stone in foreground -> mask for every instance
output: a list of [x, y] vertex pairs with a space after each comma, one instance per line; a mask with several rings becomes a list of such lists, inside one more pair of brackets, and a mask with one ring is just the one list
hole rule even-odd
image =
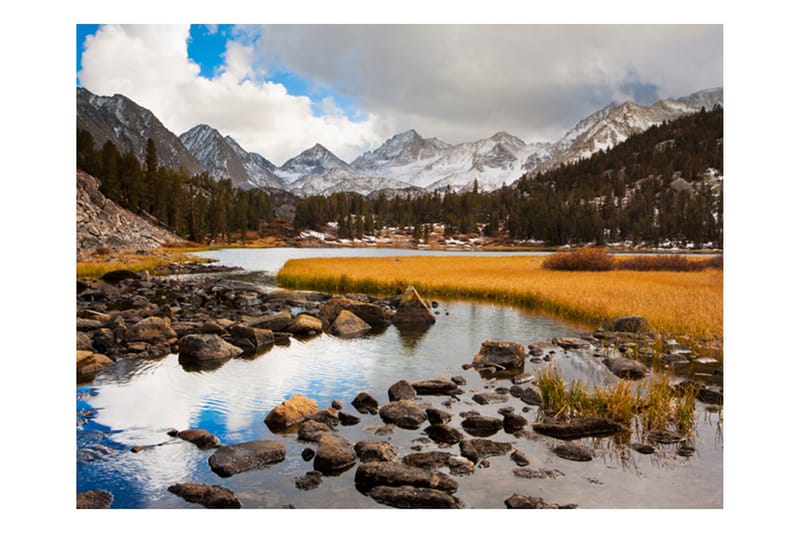
[[231, 490], [218, 485], [209, 485], [193, 483], [179, 483], [168, 487], [169, 491], [189, 502], [200, 504], [207, 508], [221, 509], [242, 508], [241, 503]]
[[181, 356], [185, 357], [194, 362], [223, 362], [228, 360], [233, 357], [237, 357], [243, 353], [242, 349], [229, 343], [217, 335], [213, 334], [189, 334], [181, 338], [179, 342], [179, 352]]
[[537, 433], [561, 439], [574, 439], [597, 436], [606, 436], [614, 434], [624, 430], [624, 427], [610, 419], [599, 417], [587, 417], [583, 418], [575, 418], [566, 422], [550, 423], [536, 423], [531, 426]]
[[97, 490], [89, 490], [77, 494], [76, 503], [76, 509], [108, 509], [113, 501], [113, 495], [105, 490], [95, 489]]
[[366, 322], [353, 313], [346, 309], [342, 309], [331, 326], [330, 331], [333, 335], [347, 338], [359, 336], [370, 331], [372, 327]]
[[235, 474], [252, 470], [262, 469], [285, 459], [285, 446], [281, 441], [260, 440], [220, 447], [208, 460], [211, 470], [221, 477], [229, 477]]
[[505, 370], [521, 368], [524, 366], [525, 356], [525, 348], [521, 344], [503, 341], [486, 340], [482, 344], [479, 353], [474, 356], [472, 364], [475, 368], [492, 367]]
[[285, 430], [290, 427], [301, 422], [318, 411], [318, 406], [316, 402], [298, 393], [293, 396], [276, 407], [268, 414], [264, 422], [272, 432]]
[[314, 459], [314, 469], [324, 473], [343, 471], [355, 464], [357, 456], [352, 444], [344, 438], [330, 433], [323, 433], [319, 439], [317, 453]]
[[380, 408], [379, 413], [384, 422], [394, 424], [405, 429], [417, 429], [427, 420], [427, 416], [421, 407], [412, 401], [408, 400], [400, 400], [398, 401], [389, 402]]
[[393, 487], [387, 486], [376, 486], [368, 492], [369, 496], [379, 503], [393, 507], [407, 509], [459, 509], [463, 507], [459, 499], [441, 490], [408, 486]]
[[573, 504], [563, 505], [558, 505], [545, 502], [542, 498], [537, 497], [533, 497], [515, 493], [504, 501], [506, 508], [511, 509], [570, 509], [577, 508], [577, 505]]
[[395, 487], [406, 486], [430, 488], [453, 494], [458, 488], [458, 483], [449, 475], [416, 467], [390, 462], [370, 462], [359, 465], [355, 475], [356, 486], [362, 491], [367, 492], [372, 488], [378, 486], [390, 486]]

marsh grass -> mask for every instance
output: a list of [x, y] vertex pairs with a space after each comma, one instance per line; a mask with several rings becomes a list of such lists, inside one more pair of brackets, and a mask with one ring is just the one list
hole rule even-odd
[[145, 254], [127, 251], [96, 250], [93, 254], [76, 262], [76, 278], [98, 278], [111, 271], [122, 269], [138, 272], [147, 271], [153, 274], [167, 273], [168, 264], [189, 262], [198, 263], [204, 263], [214, 261], [211, 259], [185, 255], [183, 252], [192, 250], [173, 247], [154, 249]]

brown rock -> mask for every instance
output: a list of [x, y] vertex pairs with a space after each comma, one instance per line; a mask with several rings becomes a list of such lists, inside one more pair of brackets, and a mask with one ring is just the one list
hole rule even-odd
[[458, 385], [450, 379], [445, 377], [435, 378], [436, 379], [425, 380], [413, 383], [412, 386], [416, 393], [420, 395], [453, 395], [459, 392]]
[[125, 331], [125, 340], [128, 342], [146, 342], [151, 344], [164, 343], [170, 343], [177, 339], [177, 334], [171, 327], [169, 319], [155, 316], [151, 316], [143, 319], [132, 325]]
[[525, 348], [521, 344], [503, 341], [486, 340], [482, 344], [479, 352], [473, 359], [473, 367], [492, 367], [505, 370], [520, 368], [524, 367], [525, 353]]
[[408, 400], [398, 400], [400, 401], [389, 402], [380, 408], [379, 413], [384, 422], [390, 423], [406, 429], [417, 429], [427, 418], [422, 408], [412, 401]]
[[355, 464], [357, 458], [356, 453], [351, 443], [342, 437], [328, 433], [323, 433], [319, 440], [317, 451], [314, 461], [314, 469], [323, 472], [336, 472], [344, 470]]
[[292, 314], [288, 311], [283, 311], [278, 313], [260, 317], [259, 318], [247, 323], [247, 326], [258, 329], [265, 329], [273, 331], [283, 331], [292, 321]]
[[435, 323], [435, 318], [429, 306], [416, 290], [413, 286], [409, 286], [400, 298], [397, 310], [391, 322], [399, 327], [421, 327], [428, 326]]
[[330, 322], [336, 319], [343, 309], [355, 315], [360, 319], [373, 327], [381, 328], [387, 326], [390, 320], [387, 312], [384, 308], [377, 305], [348, 298], [332, 298], [323, 304], [320, 310], [320, 317]]
[[360, 414], [377, 414], [379, 405], [376, 399], [366, 392], [360, 392], [351, 403]]
[[416, 391], [406, 380], [400, 380], [389, 387], [388, 392], [389, 401], [408, 400], [412, 400], [416, 398]]
[[331, 326], [330, 331], [333, 335], [344, 337], [355, 337], [371, 331], [371, 326], [366, 322], [353, 313], [345, 309], [342, 309]]
[[301, 313], [294, 318], [285, 329], [288, 332], [299, 337], [309, 337], [322, 333], [323, 325], [321, 320], [308, 314]]
[[367, 494], [378, 503], [398, 508], [409, 509], [460, 509], [463, 505], [459, 499], [444, 491], [421, 487], [400, 486], [400, 487], [378, 486], [371, 489]]
[[640, 379], [644, 377], [648, 374], [648, 368], [642, 363], [638, 361], [622, 357], [617, 357], [615, 358], [605, 358], [603, 361], [607, 368], [616, 376], [625, 379]]
[[113, 501], [113, 495], [110, 493], [104, 490], [95, 489], [82, 492], [77, 494], [76, 503], [76, 509], [108, 509]]
[[461, 455], [475, 463], [484, 457], [504, 455], [510, 452], [513, 446], [509, 443], [490, 441], [490, 440], [480, 438], [476, 439], [465, 439], [460, 444]]
[[194, 362], [223, 362], [233, 357], [237, 357], [242, 354], [243, 350], [229, 343], [217, 335], [211, 334], [189, 334], [181, 338], [178, 345], [180, 355]]
[[205, 430], [199, 429], [191, 429], [178, 432], [175, 436], [194, 444], [201, 449], [209, 449], [217, 447], [221, 444], [220, 443], [216, 436]]
[[169, 491], [189, 502], [200, 504], [207, 508], [221, 509], [240, 508], [242, 507], [241, 503], [231, 490], [218, 485], [209, 485], [193, 483], [179, 483], [168, 487]]
[[381, 462], [392, 461], [397, 457], [397, 451], [390, 443], [382, 441], [359, 441], [355, 446], [355, 452], [362, 463], [377, 461]]
[[265, 468], [270, 465], [283, 461], [285, 457], [285, 447], [282, 441], [260, 440], [226, 446], [222, 446], [215, 451], [208, 460], [211, 470], [222, 477], [228, 477], [241, 472]]
[[453, 478], [445, 474], [420, 468], [389, 462], [370, 462], [359, 465], [355, 475], [355, 482], [359, 490], [366, 491], [377, 486], [391, 486], [395, 487], [406, 486], [431, 488], [450, 493], [457, 491], [458, 484]]
[[597, 436], [605, 436], [614, 434], [624, 430], [624, 427], [610, 419], [599, 417], [586, 417], [582, 418], [574, 418], [564, 422], [536, 423], [532, 425], [534, 431], [544, 435], [562, 439], [573, 439]]
[[304, 420], [317, 412], [318, 406], [316, 402], [300, 394], [296, 394], [289, 399], [283, 402], [272, 410], [265, 419], [265, 423], [272, 432], [284, 430]]

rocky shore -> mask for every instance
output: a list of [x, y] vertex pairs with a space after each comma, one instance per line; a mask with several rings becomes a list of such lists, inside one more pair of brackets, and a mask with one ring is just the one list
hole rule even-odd
[[[558, 470], [529, 468], [529, 459], [513, 443], [491, 440], [499, 431], [522, 438], [540, 435], [559, 440], [552, 454], [571, 461], [592, 461], [594, 451], [574, 441], [581, 438], [614, 435], [629, 430], [609, 418], [529, 419], [523, 415], [543, 402], [533, 375], [524, 373], [525, 362], [541, 363], [565, 353], [578, 351], [602, 358], [607, 368], [622, 379], [635, 380], [646, 376], [651, 369], [640, 361], [665, 346], [673, 364], [692, 356], [689, 349], [648, 332], [646, 323], [639, 317], [624, 317], [603, 326], [589, 337], [538, 340], [526, 346], [513, 342], [486, 340], [462, 370], [478, 372], [489, 383], [485, 391], [465, 397], [463, 376], [437, 377], [410, 383], [400, 377], [388, 390], [389, 401], [381, 406], [369, 390], [345, 400], [359, 415], [378, 415], [385, 426], [373, 430], [376, 437], [351, 442], [337, 434], [339, 426], [361, 425], [361, 417], [349, 411], [342, 400], [325, 407], [298, 393], [265, 414], [264, 423], [277, 438], [223, 445], [216, 436], [197, 428], [170, 430], [169, 435], [208, 451], [208, 466], [221, 480], [242, 472], [264, 469], [286, 460], [285, 438], [289, 434], [308, 444], [301, 456], [312, 468], [293, 482], [299, 490], [313, 490], [328, 477], [355, 467], [355, 489], [383, 505], [400, 508], [462, 508], [466, 505], [458, 496], [458, 479], [490, 466], [490, 458], [508, 456], [518, 467], [514, 476], [541, 479], [563, 476]], [[186, 371], [217, 369], [233, 358], [255, 357], [294, 338], [308, 340], [323, 334], [351, 338], [392, 327], [414, 330], [429, 328], [436, 323], [435, 302], [429, 303], [412, 287], [391, 298], [279, 290], [229, 278], [208, 276], [160, 277], [117, 270], [98, 280], [78, 280], [76, 330], [78, 383], [90, 383], [96, 374], [122, 360], [176, 356]], [[169, 491], [189, 502], [212, 508], [238, 508], [243, 506], [234, 493], [224, 486], [180, 482], [169, 487]], [[416, 452], [404, 455], [391, 442], [378, 437], [402, 430], [423, 431], [427, 438], [448, 451]], [[538, 497], [514, 493], [497, 496], [507, 508], [573, 508], [575, 504], [547, 502]], [[77, 508], [110, 507], [114, 495], [96, 490], [78, 494]], [[684, 443], [685, 437], [654, 434], [649, 444], [635, 443], [629, 447], [640, 453], [653, 453], [657, 447]], [[454, 412], [449, 410], [463, 398], [482, 406], [497, 404], [496, 417], [472, 411]], [[710, 404], [722, 404], [722, 388], [688, 383], [702, 391], [698, 399]], [[427, 406], [425, 397], [442, 397], [443, 409]], [[524, 405], [520, 414], [511, 403], [518, 401]], [[508, 379], [512, 386], [500, 386], [501, 379]]]

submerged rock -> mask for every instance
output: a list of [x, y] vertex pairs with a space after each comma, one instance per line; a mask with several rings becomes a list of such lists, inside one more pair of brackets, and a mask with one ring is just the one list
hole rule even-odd
[[624, 430], [624, 427], [610, 419], [599, 417], [572, 418], [568, 421], [552, 423], [535, 423], [531, 425], [537, 433], [561, 439], [574, 439], [595, 436], [607, 436]]
[[402, 463], [406, 465], [431, 470], [437, 470], [449, 464], [449, 459], [454, 456], [451, 453], [439, 451], [431, 451], [429, 452], [420, 452], [410, 454], [402, 458]]
[[564, 509], [577, 508], [577, 505], [573, 504], [563, 505], [558, 505], [545, 502], [542, 498], [537, 497], [533, 497], [515, 493], [504, 501], [505, 504], [508, 509]]
[[511, 443], [501, 442], [497, 442], [480, 438], [475, 439], [469, 439], [463, 440], [460, 444], [461, 455], [465, 457], [474, 463], [485, 457], [505, 455], [511, 451], [512, 447]]
[[393, 461], [397, 456], [397, 451], [392, 445], [387, 442], [381, 441], [359, 441], [355, 446], [355, 451], [359, 459], [363, 463], [372, 462], [376, 461], [381, 462], [386, 462]]
[[113, 501], [113, 495], [107, 491], [98, 489], [94, 489], [78, 493], [76, 499], [76, 509], [108, 509]]
[[397, 487], [387, 486], [377, 486], [368, 491], [369, 496], [379, 503], [397, 508], [412, 509], [459, 509], [463, 506], [460, 500], [444, 491], [424, 487], [402, 486]]
[[649, 372], [647, 367], [641, 362], [622, 357], [618, 357], [614, 358], [606, 358], [602, 361], [608, 369], [616, 376], [625, 379], [640, 379], [646, 376]]
[[189, 502], [200, 504], [207, 508], [224, 509], [237, 508], [241, 508], [242, 504], [230, 489], [217, 485], [209, 485], [193, 483], [178, 483], [168, 487], [169, 492], [173, 493]]
[[297, 489], [304, 490], [310, 490], [316, 488], [320, 485], [322, 481], [323, 473], [315, 470], [315, 471], [308, 472], [303, 475], [294, 479], [295, 485]]
[[241, 472], [265, 468], [273, 464], [283, 461], [285, 457], [285, 447], [282, 441], [260, 440], [219, 447], [208, 460], [211, 470], [221, 477], [228, 477]]
[[575, 461], [591, 461], [594, 456], [592, 450], [585, 446], [575, 443], [568, 443], [554, 447], [553, 451], [556, 455], [564, 459]]

